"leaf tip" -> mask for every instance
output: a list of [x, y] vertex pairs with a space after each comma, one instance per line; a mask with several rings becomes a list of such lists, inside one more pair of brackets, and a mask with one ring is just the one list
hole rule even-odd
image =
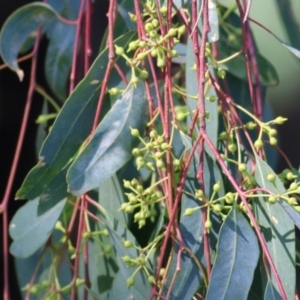
[[18, 75], [20, 81], [22, 82], [24, 77], [24, 73], [23, 70], [19, 69], [20, 70], [16, 70], [17, 75]]

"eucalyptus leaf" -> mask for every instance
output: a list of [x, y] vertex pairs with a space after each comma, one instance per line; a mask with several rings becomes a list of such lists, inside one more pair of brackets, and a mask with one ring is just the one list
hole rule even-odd
[[113, 177], [107, 179], [107, 180], [100, 184], [98, 194], [99, 202], [103, 207], [106, 210], [117, 219], [123, 223], [124, 224], [128, 224], [128, 214], [123, 211], [119, 211], [121, 204], [125, 202], [125, 201], [122, 188], [116, 175], [111, 176]]
[[[295, 231], [294, 224], [279, 203], [271, 204], [266, 201], [266, 198], [259, 198], [259, 201], [253, 201], [253, 208], [260, 226], [268, 248], [275, 265], [277, 271], [280, 277], [288, 299], [293, 299], [295, 292]], [[275, 194], [284, 193], [285, 189], [277, 176], [276, 176], [274, 184], [267, 180], [267, 175], [274, 172], [263, 160], [256, 155], [256, 164], [255, 177], [259, 186], [266, 189]], [[279, 291], [276, 281], [272, 273], [271, 280], [278, 293]]]
[[[214, 299], [227, 300], [238, 299], [240, 300], [247, 299], [248, 293], [250, 289], [253, 278], [254, 271], [258, 262], [259, 254], [259, 248], [257, 238], [249, 223], [242, 213], [237, 208], [233, 207], [221, 227], [217, 248], [217, 257], [212, 272], [206, 298], [208, 300], [216, 300]], [[241, 279], [241, 274], [248, 274], [246, 276]]]
[[[36, 166], [29, 172], [17, 194], [17, 198], [23, 199], [26, 198], [31, 200], [41, 195], [47, 186], [70, 161], [87, 138], [92, 130], [93, 120], [98, 101], [101, 84], [105, 74], [105, 68], [108, 58], [108, 49], [105, 49], [98, 57], [85, 77], [78, 85], [65, 103], [56, 120], [50, 133], [44, 143], [40, 153], [40, 160]], [[128, 33], [118, 39], [117, 43], [123, 46], [128, 44], [135, 33]], [[117, 85], [120, 80], [114, 71], [112, 74], [112, 79], [109, 83], [109, 88]], [[104, 105], [102, 112], [104, 113], [110, 106], [109, 99], [105, 97]], [[124, 70], [129, 67], [124, 66], [120, 63]]]
[[281, 300], [282, 298], [281, 296], [273, 285], [272, 282], [268, 282], [267, 286], [266, 287], [264, 298], [264, 300]]
[[37, 216], [37, 208], [39, 200], [38, 198], [33, 201], [28, 202], [17, 211], [12, 220], [9, 227], [9, 232], [13, 242], [10, 247], [11, 254], [17, 257], [22, 258], [27, 258], [40, 248], [47, 241], [51, 234], [56, 222], [60, 216], [63, 209], [66, 203], [66, 200], [59, 202], [58, 204], [41, 216]]
[[[172, 254], [172, 259], [167, 278], [163, 290], [163, 294], [169, 299], [192, 299], [203, 279], [203, 271], [206, 263], [204, 257], [204, 245], [203, 241], [204, 235], [203, 219], [201, 209], [197, 209], [190, 217], [185, 215], [186, 209], [192, 209], [200, 206], [201, 202], [193, 196], [196, 190], [201, 189], [196, 175], [199, 165], [199, 150], [197, 149], [190, 164], [187, 175], [181, 202], [181, 211], [179, 227], [183, 244], [190, 251], [184, 251], [179, 255], [180, 244], [177, 239]], [[206, 152], [204, 157], [204, 173], [206, 174], [204, 184], [207, 197], [212, 193], [213, 186], [216, 182], [220, 182], [221, 187], [218, 196], [224, 195], [224, 189], [221, 174], [214, 162]], [[210, 238], [210, 248], [215, 248], [217, 231], [219, 226], [219, 221], [215, 219]], [[180, 132], [181, 138], [186, 150], [190, 151], [193, 143], [189, 137]], [[181, 268], [178, 273], [177, 266], [180, 265]], [[192, 257], [190, 253], [194, 253]], [[178, 262], [179, 256], [181, 260]]]
[[74, 161], [69, 170], [67, 175], [67, 179], [71, 193], [78, 196], [96, 187], [112, 176], [118, 170], [131, 158], [133, 148], [138, 145], [139, 139], [131, 135], [130, 128], [138, 129], [142, 135], [146, 127], [148, 106], [147, 99], [145, 93], [144, 86], [141, 82], [136, 88], [131, 86], [123, 93], [122, 98], [117, 101], [96, 129], [90, 141]]
[[24, 72], [19, 68], [17, 60], [18, 54], [27, 38], [34, 32], [37, 31], [38, 27], [45, 24], [50, 21], [59, 17], [55, 10], [49, 5], [45, 3], [40, 3], [36, 2], [24, 6], [15, 11], [6, 21], [2, 28], [0, 35], [0, 53], [3, 60], [12, 70], [16, 72], [20, 80], [22, 80], [24, 76]]

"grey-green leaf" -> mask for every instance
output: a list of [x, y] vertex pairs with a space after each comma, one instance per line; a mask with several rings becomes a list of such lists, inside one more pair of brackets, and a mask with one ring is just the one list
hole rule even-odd
[[[206, 298], [208, 300], [227, 300], [238, 299], [240, 300], [247, 299], [248, 293], [253, 279], [253, 275], [259, 258], [259, 248], [257, 239], [249, 223], [242, 213], [233, 207], [227, 217], [221, 228], [219, 238], [217, 249], [217, 257], [212, 272], [209, 286]], [[241, 274], [247, 274], [247, 276], [241, 276]]]
[[103, 208], [109, 212], [113, 216], [124, 224], [128, 224], [128, 214], [123, 211], [119, 211], [121, 204], [125, 202], [125, 201], [121, 185], [120, 184], [117, 176], [116, 174], [109, 178], [102, 183], [100, 184], [98, 194], [99, 202]]
[[0, 35], [0, 53], [4, 62], [14, 71], [16, 72], [21, 80], [23, 79], [24, 75], [23, 71], [19, 68], [17, 60], [18, 54], [27, 38], [35, 31], [37, 30], [39, 26], [43, 25], [52, 20], [57, 18], [58, 14], [48, 4], [42, 3], [33, 3], [24, 6], [15, 11], [6, 21], [2, 28]]
[[19, 209], [13, 218], [11, 222], [9, 227], [9, 231], [10, 235], [13, 240], [10, 250], [11, 254], [17, 257], [22, 258], [27, 258], [40, 248], [48, 239], [51, 234], [55, 224], [59, 217], [66, 203], [66, 200], [59, 202], [58, 204], [41, 216], [37, 216], [37, 208], [39, 199], [35, 199], [34, 201], [27, 202], [24, 206]]
[[[294, 224], [279, 203], [271, 204], [267, 203], [266, 198], [261, 198], [258, 200], [253, 202], [253, 208], [254, 210], [272, 258], [278, 273], [280, 277], [288, 299], [293, 299], [295, 291], [295, 231]], [[285, 188], [277, 176], [274, 184], [267, 180], [267, 175], [274, 172], [263, 160], [256, 155], [256, 164], [255, 177], [259, 186], [267, 189], [275, 194], [284, 193]], [[277, 290], [279, 292], [275, 278], [272, 273], [271, 280], [273, 285]]]
[[[47, 186], [71, 160], [90, 133], [92, 129], [93, 120], [99, 97], [100, 86], [103, 80], [108, 59], [108, 49], [105, 49], [98, 57], [85, 77], [78, 85], [65, 103], [56, 120], [50, 133], [44, 143], [40, 153], [40, 162], [29, 172], [17, 194], [17, 198], [24, 199], [30, 199], [32, 200], [41, 195]], [[134, 34], [128, 33], [117, 39], [118, 45], [124, 46], [129, 43]], [[113, 87], [119, 83], [120, 79], [113, 69], [111, 81], [109, 83], [109, 87]], [[110, 105], [109, 99], [105, 98], [103, 109], [104, 113]], [[126, 66], [120, 62], [120, 65], [126, 70]]]
[[131, 136], [130, 127], [138, 129], [141, 134], [144, 132], [147, 120], [147, 116], [148, 106], [143, 83], [140, 83], [136, 88], [132, 86], [127, 89], [98, 126], [90, 141], [73, 163], [70, 168], [67, 175], [67, 179], [71, 193], [78, 196], [96, 187], [109, 178], [127, 162], [132, 156], [131, 151], [139, 142], [138, 138]]

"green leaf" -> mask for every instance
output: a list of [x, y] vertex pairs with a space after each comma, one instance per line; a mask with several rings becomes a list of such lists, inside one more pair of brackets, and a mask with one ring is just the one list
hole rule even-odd
[[102, 183], [100, 184], [98, 194], [99, 202], [103, 207], [103, 208], [120, 221], [124, 224], [128, 224], [128, 214], [123, 211], [119, 211], [119, 209], [122, 203], [126, 202], [123, 195], [123, 191], [118, 179], [117, 175], [113, 175], [113, 176]]
[[[93, 238], [93, 241], [88, 242], [89, 271], [89, 275], [91, 286], [89, 292], [94, 294], [92, 295], [97, 295], [98, 299], [104, 299], [112, 287], [115, 277], [118, 271], [118, 267], [116, 263], [116, 258], [113, 252], [106, 254], [102, 246], [104, 244], [106, 245], [111, 244], [110, 238], [108, 237], [103, 240], [101, 236], [97, 236]], [[80, 256], [79, 274], [80, 278], [85, 278], [85, 273], [83, 261], [83, 257]], [[86, 288], [82, 285], [78, 290], [79, 295], [82, 295], [83, 291]], [[103, 225], [101, 229], [103, 229]]]
[[18, 54], [27, 38], [35, 31], [37, 30], [39, 26], [43, 25], [50, 21], [59, 17], [59, 16], [52, 7], [47, 4], [43, 3], [33, 3], [24, 6], [15, 11], [6, 21], [2, 28], [0, 35], [0, 53], [4, 62], [8, 65], [9, 68], [16, 72], [20, 80], [22, 80], [24, 76], [23, 71], [19, 68], [17, 60]]
[[[23, 199], [34, 199], [42, 194], [46, 187], [69, 162], [89, 135], [92, 129], [93, 119], [98, 102], [100, 87], [105, 74], [105, 69], [108, 59], [108, 49], [105, 49], [98, 57], [85, 77], [78, 85], [65, 103], [56, 120], [50, 133], [44, 143], [40, 153], [40, 162], [31, 170], [17, 193], [17, 197]], [[128, 33], [121, 37], [117, 41], [118, 45], [124, 46], [128, 44], [134, 35], [133, 33]], [[116, 72], [114, 70], [111, 75], [111, 80], [108, 87], [116, 86], [120, 80]], [[105, 112], [110, 105], [108, 98], [105, 98], [103, 110]], [[120, 62], [120, 64], [125, 71], [127, 67]]]
[[66, 200], [62, 201], [46, 213], [41, 216], [37, 216], [37, 207], [39, 199], [35, 199], [34, 201], [28, 202], [22, 207], [17, 211], [12, 220], [9, 227], [9, 232], [13, 242], [10, 247], [11, 254], [17, 257], [22, 258], [27, 258], [40, 248], [48, 239], [51, 234], [55, 224], [59, 217], [66, 203]]
[[[293, 223], [279, 203], [269, 204], [265, 197], [253, 202], [253, 207], [260, 226], [276, 268], [280, 277], [288, 299], [293, 299], [295, 291], [295, 231]], [[285, 189], [277, 176], [274, 185], [266, 179], [267, 175], [274, 172], [263, 160], [256, 155], [256, 164], [255, 177], [259, 186], [266, 189], [275, 194], [284, 193]], [[276, 282], [272, 273], [272, 284], [277, 290], [279, 292]]]
[[[102, 209], [102, 213], [105, 217], [104, 221], [116, 251], [117, 258], [121, 279], [117, 276], [118, 280], [125, 282], [133, 273], [135, 269], [128, 267], [126, 263], [120, 258], [127, 255], [134, 259], [138, 257], [140, 253], [136, 248], [140, 247], [137, 242], [135, 238], [129, 230], [125, 226], [106, 211]], [[135, 277], [135, 284], [126, 290], [129, 290], [131, 298], [127, 299], [134, 299], [139, 300], [148, 299], [151, 291], [151, 286], [144, 271], [140, 270]], [[135, 248], [125, 248], [123, 244], [123, 240], [127, 240], [131, 241]], [[147, 260], [145, 266], [153, 276], [152, 264]], [[109, 298], [114, 300], [117, 299], [126, 299], [126, 291], [123, 298], [118, 298], [122, 296], [121, 295], [117, 298]], [[114, 283], [113, 288], [117, 288]], [[120, 283], [123, 285], [125, 283]]]
[[67, 187], [66, 176], [68, 168], [68, 166], [67, 166], [59, 172], [56, 176], [47, 186], [41, 195], [39, 199], [39, 203], [38, 205], [37, 212], [38, 216], [39, 216], [45, 213], [66, 197], [70, 195], [67, 191]]
[[148, 106], [143, 83], [141, 83], [135, 88], [132, 86], [123, 93], [122, 98], [118, 100], [109, 112], [104, 118], [97, 128], [90, 141], [73, 163], [70, 168], [67, 175], [67, 180], [69, 184], [69, 190], [75, 195], [80, 195], [96, 187], [109, 178], [126, 163], [132, 156], [131, 152], [134, 147], [138, 145], [139, 139], [135, 137], [131, 136], [130, 127], [138, 129], [142, 135], [146, 127]]
[[59, 20], [51, 21], [47, 35], [50, 41], [47, 50], [45, 62], [45, 72], [47, 81], [50, 87], [57, 97], [58, 97], [62, 100], [65, 100], [67, 95], [67, 84], [71, 66], [72, 60], [76, 29], [75, 25], [66, 24]]
[[[14, 262], [16, 272], [18, 281], [18, 285], [20, 289], [26, 286], [26, 284], [29, 284], [33, 276], [37, 277], [36, 278], [35, 284], [42, 283], [43, 280], [54, 282], [55, 272], [53, 272], [55, 267], [53, 264], [54, 251], [50, 248], [45, 249], [40, 249], [32, 255], [27, 258], [21, 258], [15, 257]], [[59, 283], [63, 286], [69, 284], [72, 279], [71, 267], [67, 261], [63, 259], [59, 267], [59, 272], [57, 272], [58, 278]], [[30, 295], [30, 300], [37, 300], [44, 299], [41, 292], [36, 295]], [[21, 292], [24, 300], [27, 292], [26, 291]], [[64, 299], [68, 299], [66, 295], [62, 295]], [[53, 239], [56, 239], [56, 233], [55, 231]], [[43, 290], [44, 294], [48, 291], [47, 290]], [[58, 250], [62, 250], [61, 248]]]
[[273, 285], [272, 282], [268, 282], [267, 286], [266, 287], [264, 298], [266, 300], [281, 300], [282, 298], [276, 289]]
[[[195, 258], [200, 262], [201, 266], [205, 266], [204, 251], [204, 246], [203, 242], [204, 235], [204, 231], [202, 219], [202, 212], [199, 208], [190, 216], [185, 216], [184, 214], [187, 208], [195, 208], [200, 206], [201, 202], [193, 197], [195, 190], [201, 188], [196, 176], [199, 165], [199, 151], [196, 150], [191, 163], [189, 167], [181, 202], [181, 213], [179, 226], [182, 240], [186, 248], [188, 248], [195, 257], [193, 258], [186, 250], [181, 253], [180, 263], [178, 262], [179, 248], [179, 242], [177, 239], [172, 255], [172, 259], [166, 282], [163, 289], [163, 295], [170, 299], [191, 299], [198, 289], [203, 278], [203, 270], [199, 268], [199, 263], [197, 264]], [[204, 183], [206, 195], [209, 196], [215, 183], [219, 181], [221, 186], [218, 196], [224, 195], [224, 189], [221, 175], [219, 170], [214, 162], [207, 153], [205, 153], [204, 166], [205, 181]], [[216, 237], [219, 225], [219, 221], [213, 216], [213, 226], [210, 238], [210, 247], [213, 249], [216, 243]], [[192, 140], [180, 131], [181, 139], [186, 148], [189, 152], [192, 147]], [[177, 270], [178, 264], [179, 263], [181, 267], [180, 271]]]
[[[242, 213], [235, 208], [232, 208], [221, 228], [217, 248], [217, 257], [212, 272], [209, 286], [206, 298], [208, 300], [213, 300], [217, 299], [221, 300], [226, 299], [230, 300], [235, 299], [247, 299], [248, 293], [253, 279], [253, 275], [259, 258], [259, 248], [256, 236], [247, 220]], [[241, 274], [248, 274], [246, 276], [241, 277]]]

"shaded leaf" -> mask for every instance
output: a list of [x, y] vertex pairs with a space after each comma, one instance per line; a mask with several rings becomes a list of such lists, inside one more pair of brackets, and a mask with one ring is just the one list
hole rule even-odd
[[27, 258], [40, 248], [48, 239], [51, 234], [55, 224], [59, 217], [66, 203], [66, 200], [62, 201], [59, 203], [46, 213], [41, 216], [37, 216], [37, 211], [38, 199], [33, 200], [35, 201], [27, 202], [24, 206], [20, 208], [14, 216], [10, 224], [9, 228], [9, 232], [13, 242], [10, 247], [11, 254], [17, 257], [22, 258]]
[[[253, 208], [254, 210], [272, 258], [278, 273], [280, 277], [288, 299], [293, 299], [295, 291], [295, 266], [294, 262], [295, 254], [295, 231], [293, 223], [279, 203], [271, 204], [268, 203], [265, 198], [259, 198], [259, 201], [253, 201]], [[268, 174], [275, 172], [261, 159], [256, 154], [256, 164], [255, 177], [259, 186], [265, 188], [275, 194], [284, 193], [285, 189], [277, 176], [274, 185], [266, 179]], [[272, 273], [272, 283], [279, 293], [275, 278]]]
[[[52, 280], [54, 283], [54, 278], [55, 272], [53, 272], [53, 251], [48, 247], [45, 252], [44, 250], [40, 249], [30, 256], [26, 258], [21, 258], [15, 257], [14, 262], [16, 272], [18, 281], [18, 285], [20, 289], [30, 282], [35, 272], [36, 271], [36, 276], [37, 280], [34, 282], [37, 284], [41, 283], [46, 279], [47, 281]], [[60, 284], [64, 286], [70, 283], [72, 279], [71, 267], [64, 258], [61, 264], [57, 273]], [[39, 300], [44, 298], [40, 293], [37, 295], [30, 294], [30, 300]], [[54, 231], [53, 238], [55, 240], [57, 240], [57, 235], [60, 239], [62, 235], [58, 235]], [[22, 291], [23, 300], [25, 299], [26, 293], [28, 291]], [[61, 295], [64, 299], [68, 299], [66, 295]], [[38, 264], [40, 268], [36, 269]]]
[[0, 35], [0, 52], [3, 60], [8, 66], [10, 68], [17, 73], [21, 81], [23, 79], [24, 75], [23, 71], [19, 68], [17, 60], [18, 54], [27, 38], [35, 31], [37, 30], [39, 26], [43, 25], [52, 20], [57, 18], [58, 14], [48, 4], [42, 3], [33, 3], [24, 6], [15, 11], [6, 21], [2, 28]]
[[[115, 277], [118, 272], [118, 268], [115, 255], [113, 251], [108, 254], [104, 252], [102, 245], [110, 245], [111, 241], [109, 237], [105, 237], [104, 241], [102, 236], [94, 236], [93, 241], [88, 241], [89, 272], [89, 276], [91, 285], [88, 291], [93, 297], [97, 296], [97, 299], [102, 299], [107, 298], [109, 292], [112, 287], [113, 282]], [[82, 255], [80, 258], [79, 273], [79, 277], [84, 278], [85, 277], [83, 259]], [[79, 296], [83, 295], [84, 289], [87, 287], [81, 286], [78, 290]], [[103, 229], [104, 225], [100, 227]]]
[[73, 163], [70, 168], [67, 175], [67, 180], [69, 184], [69, 190], [75, 195], [80, 195], [96, 187], [109, 178], [129, 160], [132, 155], [131, 150], [140, 143], [138, 138], [131, 136], [130, 127], [138, 129], [142, 134], [146, 128], [148, 106], [143, 83], [141, 83], [135, 88], [132, 86], [126, 90], [121, 99], [119, 99], [104, 118], [95, 131], [90, 141]]
[[[181, 202], [181, 213], [179, 226], [182, 240], [185, 246], [194, 256], [193, 258], [188, 251], [182, 251], [179, 263], [178, 261], [180, 245], [177, 239], [172, 255], [172, 259], [166, 282], [163, 289], [163, 294], [169, 299], [191, 299], [198, 289], [203, 278], [203, 271], [198, 265], [205, 266], [204, 253], [204, 246], [203, 242], [204, 231], [202, 217], [202, 212], [199, 208], [190, 216], [184, 216], [186, 208], [195, 208], [200, 206], [201, 202], [193, 197], [195, 190], [200, 188], [196, 175], [199, 164], [199, 151], [196, 150], [191, 163], [189, 167]], [[220, 181], [221, 187], [219, 192], [219, 196], [224, 195], [224, 189], [220, 172], [213, 161], [207, 153], [205, 153], [204, 166], [205, 181], [204, 183], [206, 195], [210, 195], [214, 183]], [[214, 226], [211, 233], [210, 240], [211, 249], [215, 247], [216, 239], [216, 233], [219, 221], [214, 218]], [[180, 133], [183, 143], [187, 150], [191, 150], [193, 141], [187, 136], [181, 132]], [[181, 268], [180, 271], [176, 270], [179, 264]]]
[[268, 282], [267, 286], [266, 287], [264, 298], [266, 300], [281, 300], [282, 298], [281, 296], [273, 285], [272, 282]]
[[47, 186], [41, 195], [39, 199], [39, 203], [38, 205], [37, 212], [38, 216], [39, 216], [45, 213], [66, 197], [70, 195], [67, 191], [67, 187], [66, 176], [68, 168], [67, 167], [63, 169], [56, 175], [56, 176]]
[[121, 204], [125, 202], [125, 201], [122, 188], [116, 175], [111, 176], [113, 177], [107, 179], [107, 180], [100, 184], [99, 188], [98, 195], [99, 202], [103, 207], [106, 210], [117, 219], [123, 223], [124, 224], [128, 224], [128, 214], [123, 211], [119, 211]]
[[[216, 261], [213, 267], [206, 299], [211, 300], [219, 299], [221, 300], [226, 299], [230, 300], [235, 299], [247, 299], [248, 294], [253, 278], [254, 271], [256, 267], [259, 256], [259, 248], [256, 236], [253, 231], [250, 225], [242, 213], [235, 208], [232, 208], [221, 227], [217, 249], [217, 256]], [[246, 276], [241, 277], [241, 274], [248, 274]]]
[[[106, 211], [102, 209], [101, 213], [105, 216], [105, 225], [108, 231], [112, 241], [115, 248], [120, 274], [116, 276], [120, 282], [123, 281], [120, 285], [124, 286], [124, 282], [132, 275], [136, 267], [132, 268], [128, 267], [127, 264], [120, 258], [126, 255], [130, 256], [131, 258], [135, 258], [139, 256], [139, 251], [133, 247], [129, 248], [125, 248], [123, 244], [123, 240], [130, 240], [135, 247], [140, 247], [139, 246], [135, 238], [129, 230]], [[129, 292], [130, 299], [134, 299], [139, 300], [148, 299], [151, 291], [151, 286], [147, 279], [146, 273], [142, 270], [136, 274], [135, 279], [135, 284], [127, 289]], [[153, 273], [151, 263], [147, 260], [145, 266], [152, 275]], [[123, 298], [121, 299], [126, 299], [126, 292], [123, 296], [122, 292]], [[118, 288], [117, 285], [113, 284], [113, 288]], [[121, 278], [117, 277], [120, 276]]]
[[[18, 198], [34, 199], [42, 194], [45, 188], [69, 162], [76, 153], [81, 145], [89, 135], [92, 129], [93, 119], [98, 102], [100, 87], [103, 80], [108, 59], [108, 49], [105, 49], [98, 57], [85, 77], [78, 85], [65, 103], [56, 120], [50, 133], [44, 143], [40, 153], [40, 162], [29, 172], [17, 194]], [[134, 34], [128, 33], [118, 39], [117, 43], [123, 46], [129, 43]], [[115, 86], [120, 80], [113, 70], [109, 87]], [[104, 112], [110, 105], [108, 98], [105, 98], [103, 110]], [[120, 63], [125, 71], [127, 67]]]
[[52, 90], [61, 100], [65, 100], [67, 95], [67, 83], [71, 66], [72, 60], [76, 29], [75, 25], [66, 24], [59, 20], [51, 22], [51, 30], [47, 30], [47, 35], [50, 41], [47, 50], [45, 62], [45, 72], [47, 81]]

